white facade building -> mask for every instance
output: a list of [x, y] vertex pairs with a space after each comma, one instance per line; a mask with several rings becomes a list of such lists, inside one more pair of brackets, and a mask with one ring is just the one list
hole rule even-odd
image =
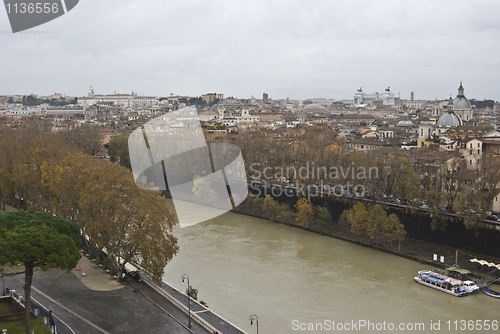
[[102, 95], [96, 95], [92, 89], [86, 97], [78, 98], [78, 105], [85, 107], [92, 106], [98, 104], [105, 104], [119, 106], [123, 108], [135, 108], [147, 106], [157, 105], [159, 101], [157, 97], [147, 96], [139, 96], [133, 93], [131, 94], [124, 94]]
[[389, 87], [382, 93], [378, 93], [370, 94], [363, 92], [361, 87], [355, 94], [354, 97], [354, 106], [363, 105], [370, 105], [376, 102], [382, 102], [383, 105], [395, 105], [395, 95], [391, 92]]

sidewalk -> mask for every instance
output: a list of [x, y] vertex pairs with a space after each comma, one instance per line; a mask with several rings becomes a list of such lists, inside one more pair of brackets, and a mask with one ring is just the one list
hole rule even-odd
[[[212, 312], [212, 311], [201, 306], [197, 303], [191, 302], [191, 311], [196, 313], [196, 314], [216, 328], [220, 333], [229, 334], [246, 334], [244, 332], [216, 314]], [[162, 283], [162, 289], [182, 303], [187, 307], [187, 300], [186, 296], [165, 283]]]
[[[204, 307], [197, 302], [191, 299], [190, 302], [191, 317], [197, 316], [201, 318], [212, 327], [215, 329], [214, 333], [227, 334], [246, 334], [245, 332], [221, 317], [210, 310]], [[169, 300], [165, 297], [173, 298], [184, 306], [186, 311], [188, 308], [188, 300], [187, 296], [164, 282], [162, 282], [161, 290], [164, 290], [159, 293], [150, 287], [147, 282], [142, 281], [140, 282], [136, 281], [131, 283], [147, 296], [149, 297], [161, 305]], [[143, 279], [149, 281], [145, 276], [143, 272], [139, 273]], [[157, 289], [161, 289], [158, 286]]]

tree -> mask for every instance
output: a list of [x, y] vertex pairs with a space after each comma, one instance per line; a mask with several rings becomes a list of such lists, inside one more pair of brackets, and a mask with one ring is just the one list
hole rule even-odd
[[30, 95], [28, 96], [23, 96], [22, 100], [22, 104], [24, 105], [33, 106], [39, 105], [43, 102], [35, 96], [34, 95]]
[[69, 144], [57, 135], [24, 130], [5, 132], [0, 139], [0, 197], [18, 207], [42, 211], [75, 222], [92, 244], [98, 246], [98, 251], [106, 247], [111, 259], [122, 270], [127, 262], [134, 261], [140, 264], [147, 272], [152, 274], [155, 281], [161, 281], [164, 267], [178, 251], [177, 240], [172, 234], [172, 228], [177, 221], [166, 200], [159, 191], [145, 191], [136, 186], [130, 171], [121, 166], [97, 159], [80, 151], [73, 145]]
[[122, 274], [126, 263], [133, 261], [140, 264], [146, 272], [151, 273], [155, 282], [160, 283], [166, 266], [178, 251], [177, 238], [172, 235], [172, 228], [177, 222], [176, 216], [171, 210], [166, 198], [161, 196], [160, 192], [148, 191], [134, 187], [127, 191], [124, 215], [114, 220], [116, 224], [108, 224], [112, 236], [107, 243], [108, 248], [112, 253], [121, 257], [123, 261], [117, 261], [120, 269], [120, 275]]
[[25, 267], [25, 306], [24, 321], [26, 325], [26, 333], [30, 334], [30, 299], [33, 276], [33, 269], [38, 266], [43, 270], [51, 268], [72, 269], [76, 266], [81, 256], [78, 250], [80, 243], [80, 231], [77, 225], [71, 222], [39, 212], [27, 211], [16, 211], [0, 213], [0, 264], [22, 262]]
[[103, 137], [99, 130], [98, 126], [92, 125], [84, 124], [78, 126], [74, 125], [65, 130], [56, 132], [57, 135], [62, 137], [66, 141], [73, 144], [87, 154], [93, 155], [101, 149], [101, 142]]
[[405, 234], [404, 225], [400, 222], [398, 217], [394, 214], [387, 215], [387, 213], [378, 203], [368, 211], [363, 203], [356, 203], [351, 210], [345, 210], [342, 215], [351, 226], [351, 232], [357, 235], [363, 234], [372, 239], [378, 239], [386, 242], [399, 241], [403, 241]]
[[75, 149], [73, 146], [56, 136], [49, 134], [39, 132], [33, 129], [26, 129], [17, 131], [9, 131], [3, 134], [0, 140], [0, 186], [2, 194], [7, 201], [19, 208], [50, 212], [51, 208], [51, 199], [46, 188], [42, 185], [42, 174], [41, 167], [44, 162], [50, 165], [57, 163]]
[[319, 209], [318, 216], [318, 220], [322, 225], [326, 226], [331, 222], [332, 218], [331, 219], [331, 214], [328, 209], [324, 207], [320, 207]]
[[369, 210], [368, 218], [365, 224], [365, 228], [364, 228], [370, 239], [378, 239], [382, 235], [381, 231], [383, 227], [387, 220], [387, 212], [383, 209], [381, 205], [378, 204]]
[[297, 224], [301, 226], [308, 227], [309, 225], [313, 220], [314, 216], [314, 212], [312, 204], [305, 198], [300, 198], [295, 205], [296, 212], [295, 213], [295, 219]]
[[392, 247], [392, 241], [398, 241], [400, 242], [404, 240], [406, 233], [404, 226], [400, 221], [398, 217], [392, 212], [387, 218], [383, 226], [382, 232], [382, 236], [385, 241], [391, 241], [391, 249]]
[[119, 164], [131, 170], [131, 165], [129, 153], [128, 143], [128, 139], [130, 135], [131, 131], [125, 131], [127, 132], [112, 137], [109, 143], [108, 153], [110, 157], [110, 161], [115, 162], [119, 162]]
[[356, 235], [360, 235], [365, 229], [365, 225], [368, 218], [368, 211], [363, 203], [357, 203], [349, 210], [344, 211], [347, 222], [351, 228], [351, 232]]
[[[191, 286], [188, 287], [190, 288], [186, 288], [186, 294], [193, 299], [197, 301], [198, 301], [198, 289], [195, 288]], [[199, 303], [208, 308], [208, 305], [203, 301], [199, 301], [201, 302]]]
[[270, 219], [273, 222], [277, 215], [279, 210], [279, 206], [277, 202], [269, 195], [267, 195], [264, 200], [262, 204], [262, 211], [263, 215]]
[[194, 194], [195, 199], [199, 201], [208, 201], [210, 204], [216, 200], [217, 196], [215, 192], [212, 187], [211, 181], [210, 180], [199, 175], [195, 175], [193, 182], [193, 188], [192, 190]]

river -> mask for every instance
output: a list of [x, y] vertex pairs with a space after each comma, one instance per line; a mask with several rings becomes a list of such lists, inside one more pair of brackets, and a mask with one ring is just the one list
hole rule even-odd
[[[430, 266], [325, 236], [265, 220], [229, 212], [212, 220], [185, 228], [176, 227], [174, 232], [179, 240], [180, 251], [165, 269], [164, 280], [183, 292], [186, 288], [181, 282], [181, 274], [189, 274], [191, 285], [199, 290], [199, 299], [207, 302], [210, 308], [248, 333], [256, 333], [256, 328], [252, 328], [248, 319], [252, 313], [259, 317], [259, 333], [322, 333], [333, 332], [329, 328], [335, 321], [336, 332], [383, 333], [390, 332], [391, 322], [402, 333], [428, 333], [434, 325], [435, 332], [462, 333], [493, 333], [498, 331], [479, 329], [488, 319], [490, 327], [493, 320], [500, 321], [500, 301], [482, 293], [459, 298], [418, 284], [412, 279], [420, 269], [431, 269]], [[310, 327], [310, 322], [316, 330], [299, 330]], [[418, 330], [418, 324], [424, 324], [424, 330]]]

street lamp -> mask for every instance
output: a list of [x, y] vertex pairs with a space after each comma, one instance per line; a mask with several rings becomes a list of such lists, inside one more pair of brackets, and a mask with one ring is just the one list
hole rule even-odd
[[253, 321], [257, 322], [256, 323], [257, 330], [257, 334], [258, 334], [259, 330], [258, 329], [258, 317], [255, 315], [251, 315], [249, 318], [250, 322], [250, 326], [253, 326]]
[[5, 296], [5, 285], [4, 281], [5, 271], [4, 273], [5, 269], [3, 265], [2, 268], [2, 284], [3, 282], [2, 296]]
[[190, 308], [190, 298], [189, 293], [190, 295], [189, 277], [187, 274], [184, 274], [181, 276], [182, 282], [183, 285], [187, 279], [188, 290], [187, 288], [188, 306], [188, 318], [189, 320], [188, 327], [191, 328]]

